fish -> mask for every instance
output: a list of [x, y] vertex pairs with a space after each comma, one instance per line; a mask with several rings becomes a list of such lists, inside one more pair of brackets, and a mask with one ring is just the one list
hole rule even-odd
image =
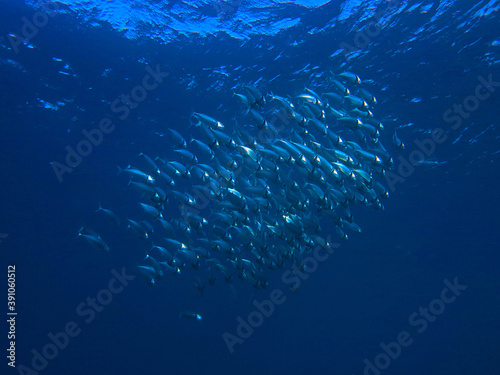
[[136, 168], [134, 168], [130, 165], [127, 166], [127, 167], [123, 169], [118, 166], [118, 174], [119, 174], [123, 172], [128, 174], [132, 177], [137, 179], [142, 182], [152, 185], [155, 183], [155, 179], [150, 175]]
[[247, 96], [237, 93], [235, 93], [232, 95], [239, 99], [243, 109], [242, 112], [244, 115], [247, 114], [251, 106], [250, 102]]
[[192, 138], [189, 143], [191, 144], [193, 143], [198, 147], [200, 151], [202, 151], [211, 158], [209, 159], [212, 160], [215, 156], [214, 152], [208, 145], [201, 141], [194, 138]]
[[187, 146], [187, 144], [185, 140], [181, 134], [175, 130], [170, 128], [168, 128], [168, 129], [172, 135], [177, 146], [182, 146], [180, 147], [186, 148]]
[[332, 88], [336, 89], [339, 94], [345, 97], [346, 95], [347, 97], [350, 93], [350, 91], [344, 84], [337, 80], [333, 79], [332, 82], [334, 87]]
[[262, 129], [267, 127], [267, 123], [263, 116], [260, 113], [254, 109], [250, 109], [250, 111], [249, 112], [251, 117], [256, 124], [259, 129]]
[[110, 248], [98, 234], [95, 234], [87, 229], [83, 227], [82, 226], [78, 232], [78, 237], [81, 237], [85, 239], [89, 243], [95, 247], [105, 252], [109, 252]]
[[141, 239], [146, 239], [150, 237], [150, 233], [148, 232], [148, 228], [142, 223], [140, 223], [131, 219], [128, 219], [128, 223], [129, 223], [127, 227], [128, 228], [132, 229]]
[[295, 108], [294, 104], [289, 101], [288, 99], [275, 95], [271, 93], [267, 95], [271, 100], [275, 100], [281, 107], [286, 114], [290, 116], [292, 116]]
[[147, 155], [141, 152], [138, 156], [142, 158], [148, 166], [148, 167], [152, 173], [152, 174], [156, 174], [159, 173], [159, 169], [155, 162]]
[[193, 163], [197, 163], [198, 161], [197, 157], [192, 153], [189, 151], [185, 149], [177, 149], [173, 151], [177, 153], [180, 155], [188, 161]]
[[308, 103], [314, 105], [318, 105], [316, 106], [322, 107], [323, 105], [322, 101], [317, 97], [312, 95], [309, 93], [305, 94], [303, 94], [296, 96], [296, 99], [298, 99], [304, 102], [304, 103]]
[[155, 187], [147, 184], [130, 180], [128, 184], [128, 186], [132, 186], [133, 187], [138, 191], [148, 196], [152, 196], [157, 193]]
[[97, 208], [96, 212], [102, 212], [105, 216], [109, 218], [112, 223], [117, 226], [119, 226], [121, 221], [119, 217], [112, 211], [108, 209], [103, 208], [99, 202], [98, 204], [98, 210]]
[[350, 83], [355, 84], [361, 84], [361, 80], [359, 76], [357, 74], [350, 72], [346, 72], [348, 71], [338, 74], [338, 78], [339, 77]]
[[[394, 167], [390, 151], [400, 146], [395, 130], [381, 125], [384, 118], [378, 117], [377, 101], [366, 81], [362, 82], [357, 74], [347, 71], [330, 76], [315, 71], [313, 82], [294, 82], [294, 90], [282, 92], [266, 87], [264, 78], [253, 84], [237, 84], [227, 93], [229, 106], [222, 111], [205, 107], [202, 112], [185, 113], [188, 120], [178, 130], [169, 129], [172, 139], [167, 149], [153, 153], [144, 148], [139, 155], [138, 168], [129, 166], [118, 171], [129, 176], [128, 184], [141, 194], [124, 196], [120, 214], [124, 213], [128, 226], [140, 239], [137, 252], [137, 269], [148, 285], [173, 284], [188, 276], [198, 295], [225, 284], [234, 296], [239, 283], [244, 283], [256, 289], [268, 288], [271, 279], [268, 274], [274, 270], [294, 267], [307, 272], [307, 257], [317, 246], [326, 249], [363, 232], [353, 214], [355, 205], [381, 211], [389, 196], [384, 173]], [[110, 250], [99, 235], [80, 230], [80, 235], [93, 245], [105, 251]], [[182, 311], [179, 317], [201, 321], [199, 312]], [[393, 144], [384, 145], [387, 131], [393, 132]], [[99, 205], [100, 212], [112, 219], [113, 215]], [[131, 161], [120, 161], [121, 166]]]
[[187, 168], [181, 163], [177, 161], [170, 161], [166, 163], [171, 166], [175, 172], [176, 175], [182, 176], [186, 178], [189, 178], [190, 174], [190, 172], [188, 168]]
[[328, 99], [329, 105], [342, 105], [344, 102], [344, 96], [337, 93], [329, 92], [325, 93], [322, 95]]
[[368, 103], [364, 100], [354, 95], [347, 95], [343, 97], [359, 110], [367, 110], [369, 107]]
[[160, 212], [158, 208], [151, 206], [151, 205], [140, 202], [140, 206], [142, 207], [144, 211], [155, 218], [161, 218], [163, 217], [161, 212]]
[[405, 146], [404, 144], [398, 136], [396, 131], [394, 131], [393, 136], [393, 142], [396, 147], [402, 150], [403, 148], [404, 150]]
[[377, 100], [375, 96], [370, 93], [369, 91], [364, 88], [360, 88], [357, 92], [359, 96], [365, 100], [368, 104], [373, 106], [373, 105], [377, 104]]
[[258, 89], [253, 86], [249, 85], [244, 85], [243, 87], [247, 96], [252, 107], [265, 105], [266, 102], [265, 97]]
[[147, 254], [145, 258], [146, 262], [147, 260], [151, 266], [154, 270], [154, 279], [162, 279], [164, 275], [163, 269], [162, 268], [159, 262], [153, 257], [148, 254]]
[[154, 286], [156, 279], [155, 281], [156, 272], [154, 268], [150, 266], [137, 266], [139, 273], [147, 282], [150, 286]]
[[219, 121], [205, 114], [201, 113], [193, 113], [190, 117], [194, 120], [194, 124], [197, 126], [205, 125], [213, 129], [223, 129], [224, 125]]
[[202, 320], [202, 316], [198, 313], [193, 312], [189, 311], [181, 311], [179, 315], [180, 318], [184, 318], [189, 319], [201, 321]]
[[164, 238], [164, 240], [169, 246], [173, 247], [176, 251], [181, 250], [187, 250], [187, 246], [183, 243], [179, 241], [169, 238]]

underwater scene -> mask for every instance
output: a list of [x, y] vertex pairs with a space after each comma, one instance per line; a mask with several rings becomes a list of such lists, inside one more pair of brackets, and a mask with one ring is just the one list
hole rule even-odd
[[211, 0], [29, 1], [3, 0], [0, 6], [0, 80], [1, 172], [0, 258], [4, 276], [4, 326], [2, 374], [40, 375], [121, 374], [402, 375], [500, 374], [500, 235], [500, 1], [403, 0], [289, 1]]

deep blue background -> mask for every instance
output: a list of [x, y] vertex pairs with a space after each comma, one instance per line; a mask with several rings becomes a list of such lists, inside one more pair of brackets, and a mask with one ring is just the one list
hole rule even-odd
[[[303, 15], [303, 24], [274, 37], [254, 37], [245, 44], [223, 35], [164, 44], [147, 38], [130, 41], [104, 23], [101, 27], [85, 26], [73, 12], [55, 17], [33, 40], [34, 49], [22, 47], [18, 54], [3, 48], [0, 52], [0, 120], [1, 232], [9, 234], [0, 244], [2, 270], [9, 264], [17, 264], [17, 364], [30, 365], [32, 349], [40, 350], [48, 342], [47, 333], [62, 330], [67, 321], [76, 321], [82, 331], [41, 373], [52, 374], [132, 374], [136, 373], [211, 374], [362, 374], [364, 358], [372, 359], [381, 352], [379, 343], [393, 341], [401, 330], [410, 331], [414, 340], [383, 374], [500, 374], [499, 277], [499, 132], [498, 128], [500, 88], [456, 131], [450, 131], [451, 140], [462, 134], [460, 142], [440, 144], [432, 159], [442, 162], [438, 167], [422, 166], [393, 192], [382, 213], [356, 206], [355, 215], [364, 233], [354, 235], [293, 294], [287, 291], [287, 301], [231, 355], [221, 339], [224, 331], [235, 333], [237, 316], [245, 317], [253, 310], [251, 300], [268, 298], [270, 289], [255, 292], [237, 283], [240, 298], [235, 302], [223, 281], [198, 298], [188, 275], [170, 279], [151, 289], [138, 277], [87, 325], [76, 312], [76, 306], [108, 285], [111, 269], [133, 269], [146, 246], [128, 232], [116, 229], [93, 213], [100, 201], [121, 215], [138, 214], [137, 195], [125, 187], [126, 181], [115, 176], [116, 165], [128, 165], [139, 151], [167, 155], [172, 148], [168, 138], [155, 135], [169, 127], [184, 131], [191, 110], [213, 114], [230, 121], [233, 110], [231, 82], [223, 82], [220, 90], [209, 89], [219, 78], [210, 72], [223, 65], [242, 66], [241, 76], [231, 73], [235, 82], [250, 82], [260, 78], [259, 67], [265, 67], [264, 80], [283, 74], [269, 87], [280, 95], [309, 83], [300, 78], [291, 82], [291, 73], [310, 63], [323, 69], [339, 70], [346, 57], [329, 58], [342, 40], [352, 40], [349, 21], [318, 35], [305, 34], [317, 22], [320, 26], [339, 12], [339, 4], [335, 2]], [[403, 155], [414, 149], [414, 140], [428, 137], [427, 131], [436, 127], [450, 128], [441, 118], [444, 111], [474, 92], [478, 76], [491, 74], [499, 82], [498, 46], [491, 46], [498, 34], [498, 13], [481, 20], [467, 34], [448, 26], [454, 22], [450, 12], [431, 25], [446, 31], [433, 38], [428, 29], [408, 47], [408, 36], [431, 16], [408, 11], [398, 16], [398, 26], [380, 34], [361, 57], [348, 60], [346, 68], [374, 81], [373, 87], [381, 103], [376, 111], [397, 121], [386, 121], [385, 143], [389, 143], [395, 126], [414, 123], [397, 131], [407, 145]], [[141, 59], [170, 71], [170, 75], [124, 122], [114, 118], [117, 129], [60, 184], [48, 163], [65, 158], [65, 145], [74, 145], [82, 139], [81, 130], [95, 127], [101, 117], [110, 116], [109, 103], [136, 85], [146, 73]], [[408, 316], [440, 295], [444, 280], [456, 278], [469, 287], [420, 335], [408, 324]], [[34, 9], [12, 2], [2, 4], [0, 24], [1, 43], [8, 46], [7, 33], [20, 31], [21, 17], [33, 15]], [[90, 223], [106, 234], [112, 250], [108, 257], [75, 238], [79, 226]], [[205, 318], [200, 322], [178, 319], [179, 310], [198, 310]], [[73, 100], [56, 111], [39, 107], [37, 97], [51, 103], [66, 99]], [[285, 290], [279, 269], [272, 277], [271, 285]], [[455, 14], [468, 10], [472, 2], [455, 3]], [[68, 62], [74, 77], [56, 73]], [[187, 90], [188, 77], [196, 77], [198, 87]], [[304, 37], [302, 45], [290, 47], [289, 42]], [[485, 57], [493, 54], [498, 63], [490, 65]], [[493, 124], [475, 143], [469, 141]], [[108, 78], [101, 75], [105, 69], [112, 69]], [[4, 59], [18, 62], [24, 71]], [[462, 47], [476, 41], [474, 45], [461, 52]], [[279, 50], [284, 57], [274, 62]]]

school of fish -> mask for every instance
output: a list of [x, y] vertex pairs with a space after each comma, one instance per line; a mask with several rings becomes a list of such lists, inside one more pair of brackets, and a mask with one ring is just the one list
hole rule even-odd
[[[385, 171], [393, 166], [393, 160], [379, 138], [384, 127], [372, 112], [378, 101], [363, 85], [358, 75], [350, 72], [329, 75], [328, 88], [319, 94], [309, 87], [293, 96], [279, 96], [269, 92], [265, 94], [254, 85], [242, 85], [233, 96], [241, 111], [230, 126], [214, 118], [212, 114], [192, 113], [187, 134], [168, 128], [169, 144], [173, 151], [168, 158], [140, 153], [130, 166], [119, 169], [119, 178], [132, 189], [136, 189], [142, 199], [137, 203], [144, 211], [143, 217], [125, 220], [127, 228], [140, 238], [148, 241], [138, 259], [137, 269], [149, 285], [154, 285], [170, 273], [181, 274], [186, 267], [192, 267], [200, 273], [195, 282], [198, 292], [202, 292], [206, 284], [213, 285], [218, 278], [230, 283], [236, 277], [259, 289], [268, 286], [267, 270], [295, 266], [304, 269], [303, 258], [317, 246], [328, 247], [330, 235], [345, 241], [349, 232], [362, 232], [351, 214], [351, 206], [355, 203], [383, 210], [382, 200], [390, 196], [383, 184]], [[92, 230], [85, 227], [80, 229], [79, 236], [104, 252], [112, 251], [103, 238]], [[118, 226], [123, 222], [112, 210], [99, 206], [97, 211]], [[200, 315], [192, 313], [191, 318], [202, 319]]]

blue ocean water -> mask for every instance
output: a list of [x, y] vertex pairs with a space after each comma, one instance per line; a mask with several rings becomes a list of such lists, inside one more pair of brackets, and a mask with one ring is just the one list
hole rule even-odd
[[[1, 373], [38, 374], [125, 374], [148, 373], [201, 374], [500, 374], [499, 311], [499, 171], [500, 64], [499, 1], [308, 1], [167, 1], [73, 2], [1, 1], [0, 23], [1, 184], [0, 257], [6, 280], [8, 265], [16, 265], [15, 369], [4, 355]], [[237, 108], [233, 94], [245, 83], [285, 97], [297, 95], [306, 87], [317, 88], [328, 74], [346, 71], [357, 73], [379, 99], [375, 111], [385, 126], [380, 137], [394, 158], [393, 177], [383, 182], [391, 193], [380, 212], [357, 204], [352, 211], [363, 233], [353, 233], [293, 291], [281, 280], [286, 268], [268, 272], [269, 287], [258, 290], [236, 279], [230, 284], [219, 278], [199, 296], [194, 285], [197, 270], [190, 269], [177, 276], [170, 275], [152, 288], [138, 276], [136, 266], [152, 243], [140, 240], [123, 226], [118, 228], [94, 212], [100, 203], [124, 220], [143, 216], [137, 192], [127, 187], [127, 178], [116, 175], [116, 167], [134, 164], [140, 151], [152, 156], [173, 153], [169, 127], [188, 137], [190, 116], [194, 110], [232, 124]], [[84, 130], [96, 129], [106, 117], [116, 126], [72, 171], [56, 176], [54, 162], [64, 163], [68, 146], [76, 148]], [[148, 68], [166, 73], [159, 84], [122, 119], [112, 106], [144, 81]], [[134, 276], [106, 305], [91, 309], [87, 298], [101, 298], [122, 271]], [[107, 255], [76, 236], [82, 224], [99, 231], [111, 248]], [[284, 294], [269, 312], [255, 314], [276, 288]], [[179, 319], [180, 310], [199, 313], [203, 320]], [[394, 131], [406, 146], [403, 151], [392, 143]], [[225, 332], [240, 340], [232, 346], [227, 344]], [[441, 142], [433, 141], [436, 129], [442, 129]], [[7, 280], [2, 291], [7, 314]], [[2, 342], [9, 348], [7, 322]], [[61, 339], [59, 349], [53, 344], [55, 335]]]

